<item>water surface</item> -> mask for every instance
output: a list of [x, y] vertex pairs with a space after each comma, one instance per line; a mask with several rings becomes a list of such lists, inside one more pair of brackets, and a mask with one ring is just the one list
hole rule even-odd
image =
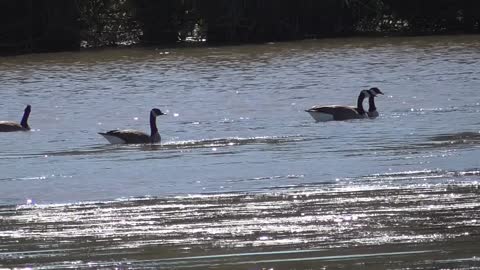
[[[0, 266], [23, 266], [43, 268], [110, 268], [115, 266], [137, 268], [288, 269], [331, 268], [400, 269], [404, 267], [473, 269], [480, 266], [479, 238], [480, 98], [478, 94], [480, 41], [477, 35], [411, 38], [340, 39], [205, 48], [92, 50], [83, 52], [30, 55], [2, 58], [0, 64], [0, 119], [19, 121], [25, 105], [32, 104], [31, 132], [0, 134]], [[354, 105], [359, 91], [376, 85], [387, 95], [377, 98], [378, 119], [317, 123], [303, 110], [317, 104]], [[169, 114], [158, 119], [162, 145], [109, 145], [97, 132], [120, 128], [132, 128], [148, 131], [148, 113], [155, 106]]]

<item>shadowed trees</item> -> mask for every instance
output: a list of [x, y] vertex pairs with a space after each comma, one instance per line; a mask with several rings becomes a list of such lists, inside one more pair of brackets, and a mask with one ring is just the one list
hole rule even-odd
[[169, 44], [187, 41], [205, 41], [219, 43], [240, 43], [277, 41], [371, 33], [426, 34], [455, 33], [480, 33], [480, 1], [474, 0], [287, 0], [92, 0], [0, 0], [0, 53], [18, 53], [63, 50], [74, 50], [80, 47], [94, 47], [136, 44]]
[[19, 52], [33, 52], [67, 50], [74, 50], [79, 48], [80, 44], [79, 27], [78, 20], [79, 16], [78, 7], [75, 0], [18, 0], [12, 1], [0, 0], [0, 53]]
[[329, 0], [320, 1], [310, 0], [287, 1], [269, 0], [240, 0], [236, 1], [212, 0], [209, 5], [198, 5], [200, 17], [204, 17], [208, 41], [215, 42], [256, 42], [301, 39], [308, 37], [333, 36], [352, 32], [353, 26], [347, 7], [343, 1]]
[[111, 46], [122, 45], [127, 45], [138, 42], [141, 33], [139, 24], [136, 19], [135, 8], [131, 0], [90, 0], [86, 1], [80, 0], [76, 0], [79, 8], [80, 14], [79, 20], [81, 37], [83, 42], [82, 47], [89, 47]]
[[472, 0], [404, 0], [400, 1], [394, 0], [350, 0], [352, 11], [358, 19], [357, 31], [362, 32], [370, 32], [414, 34], [430, 34], [453, 33], [480, 33], [480, 1]]
[[404, 31], [415, 33], [422, 33], [427, 34], [432, 33], [473, 32], [478, 32], [479, 28], [480, 8], [480, 1], [464, 0], [424, 0], [420, 1], [416, 0], [404, 0], [400, 1], [390, 0], [384, 0], [385, 4], [389, 6], [389, 11], [394, 19], [398, 19], [406, 21], [408, 25]]
[[142, 42], [146, 44], [168, 44], [178, 42], [178, 33], [182, 23], [182, 16], [185, 10], [184, 1], [174, 0], [132, 0], [136, 9], [136, 17], [142, 26], [143, 33], [142, 38]]

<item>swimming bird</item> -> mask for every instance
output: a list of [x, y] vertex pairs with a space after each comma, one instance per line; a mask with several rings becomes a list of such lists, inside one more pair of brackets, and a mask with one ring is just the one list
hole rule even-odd
[[29, 105], [28, 104], [24, 110], [24, 113], [21, 121], [19, 125], [18, 123], [11, 121], [0, 121], [0, 132], [4, 132], [25, 131], [29, 131], [30, 129], [29, 125], [28, 124], [28, 120], [31, 110], [31, 106]]
[[112, 144], [136, 144], [157, 143], [161, 141], [161, 137], [158, 131], [156, 124], [156, 117], [162, 115], [166, 115], [160, 109], [155, 108], [150, 111], [150, 127], [151, 131], [150, 135], [140, 131], [134, 130], [113, 130], [103, 133], [98, 133], [106, 139]]
[[369, 99], [369, 108], [367, 114], [369, 118], [375, 118], [379, 116], [379, 114], [377, 111], [375, 104], [374, 98], [379, 94], [384, 95], [384, 93], [380, 91], [380, 89], [373, 87], [368, 90], [370, 94]]
[[[338, 120], [336, 121], [355, 119], [370, 118], [374, 118], [378, 116], [378, 113], [375, 106], [374, 97], [380, 94], [384, 95], [376, 86], [367, 90], [362, 90], [359, 95], [357, 101], [357, 107], [345, 106], [334, 105], [330, 106], [315, 106], [307, 110], [306, 110], [316, 121], [321, 122], [327, 121]], [[370, 103], [369, 111], [366, 113], [363, 107], [363, 102], [365, 98], [369, 98], [369, 105]]]
[[359, 95], [357, 101], [357, 107], [345, 106], [334, 105], [328, 106], [315, 106], [305, 111], [309, 113], [317, 122], [321, 121], [322, 122], [327, 121], [338, 120], [336, 121], [344, 120], [365, 118], [367, 117], [366, 113], [363, 107], [363, 102], [365, 98], [370, 97], [371, 94], [369, 90], [362, 90]]

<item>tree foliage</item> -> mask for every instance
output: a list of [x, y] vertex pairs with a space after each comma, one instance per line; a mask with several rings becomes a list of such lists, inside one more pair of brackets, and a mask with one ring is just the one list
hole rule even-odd
[[0, 0], [0, 52], [29, 52], [50, 50], [75, 49], [81, 46], [89, 47], [112, 46], [135, 44], [167, 44], [190, 41], [229, 42], [260, 42], [370, 33], [427, 34], [454, 33], [480, 33], [480, 0], [293, 0], [99, 0]]

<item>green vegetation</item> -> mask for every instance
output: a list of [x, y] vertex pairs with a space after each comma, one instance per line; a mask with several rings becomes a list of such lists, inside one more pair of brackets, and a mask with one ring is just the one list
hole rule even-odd
[[480, 1], [476, 0], [291, 0], [104, 0], [0, 0], [0, 53], [23, 53], [44, 51], [73, 50], [83, 47], [94, 47], [139, 44], [169, 44], [181, 42], [204, 41], [219, 43], [240, 43], [290, 40], [310, 38], [385, 33], [406, 34], [411, 35], [453, 33], [480, 33]]

